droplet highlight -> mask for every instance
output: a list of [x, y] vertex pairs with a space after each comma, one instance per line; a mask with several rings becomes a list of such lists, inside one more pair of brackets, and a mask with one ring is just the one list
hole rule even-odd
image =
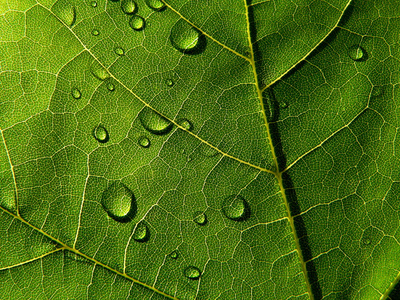
[[76, 20], [76, 10], [74, 6], [63, 0], [58, 0], [52, 7], [51, 9], [56, 16], [65, 23], [69, 27], [73, 26]]
[[123, 56], [125, 54], [124, 49], [120, 47], [116, 47], [114, 50], [114, 53], [118, 55], [119, 56]]
[[132, 0], [122, 0], [121, 3], [121, 7], [122, 11], [126, 14], [134, 14], [136, 12], [137, 8], [137, 4]]
[[365, 50], [359, 46], [355, 46], [357, 45], [350, 47], [348, 51], [348, 54], [351, 59], [355, 61], [359, 61], [363, 59], [365, 56]]
[[171, 130], [173, 126], [173, 124], [165, 118], [159, 114], [148, 107], [146, 107], [140, 112], [139, 117], [140, 121], [144, 128], [148, 131], [152, 133], [157, 135], [161, 135], [168, 134]]
[[162, 1], [158, 0], [146, 0], [146, 2], [147, 6], [153, 10], [158, 11], [159, 11], [165, 8], [166, 6]]
[[93, 29], [91, 33], [93, 36], [98, 36], [100, 33], [97, 29]]
[[96, 127], [95, 127], [93, 131], [93, 135], [96, 140], [101, 143], [105, 143], [108, 142], [109, 138], [109, 136], [108, 132], [104, 126], [100, 125]]
[[133, 237], [134, 240], [138, 242], [144, 242], [148, 241], [150, 233], [148, 228], [144, 221], [140, 221], [142, 222], [139, 222], [134, 230]]
[[115, 181], [103, 192], [102, 199], [102, 205], [104, 209], [111, 218], [119, 222], [127, 222], [131, 220], [135, 217], [137, 210], [137, 206], [135, 197], [132, 191], [125, 185], [119, 181]]
[[188, 266], [188, 267], [184, 269], [184, 273], [185, 277], [186, 277], [190, 279], [195, 280], [199, 279], [201, 275], [201, 270], [200, 272], [199, 268], [192, 266]]
[[71, 93], [72, 97], [76, 99], [80, 99], [81, 97], [81, 93], [79, 89], [75, 88], [74, 87], [71, 91]]
[[170, 41], [174, 48], [181, 52], [186, 53], [195, 53], [199, 49], [200, 43], [201, 33], [196, 29], [192, 27], [192, 26], [182, 19], [181, 19], [171, 28]]
[[145, 25], [145, 21], [143, 17], [136, 15], [129, 20], [129, 26], [136, 31], [139, 31], [143, 29]]
[[147, 137], [143, 136], [141, 136], [140, 138], [139, 136], [138, 143], [141, 147], [146, 148], [150, 147], [150, 141]]
[[193, 221], [199, 225], [206, 225], [207, 223], [207, 217], [205, 213], [200, 211], [196, 211], [193, 215]]
[[178, 124], [184, 128], [185, 129], [189, 131], [193, 128], [193, 126], [191, 122], [189, 120], [185, 119], [180, 119], [179, 121], [178, 119]]
[[173, 259], [177, 259], [179, 256], [179, 254], [177, 250], [172, 251], [169, 255], [169, 257]]
[[110, 83], [107, 83], [107, 89], [110, 91], [114, 91], [115, 90], [115, 86], [112, 82], [108, 82]]
[[106, 69], [101, 66], [97, 61], [94, 61], [92, 64], [90, 69], [93, 76], [102, 81], [103, 81], [109, 78], [110, 76]]
[[232, 195], [228, 197], [223, 201], [222, 210], [225, 216], [230, 219], [236, 221], [242, 221], [248, 218], [250, 214], [250, 209], [248, 204], [244, 198], [238, 195]]

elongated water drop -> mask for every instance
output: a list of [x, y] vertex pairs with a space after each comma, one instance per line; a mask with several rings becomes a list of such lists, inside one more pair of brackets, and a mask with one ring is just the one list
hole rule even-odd
[[93, 135], [96, 140], [101, 143], [105, 143], [109, 140], [109, 136], [108, 132], [104, 126], [100, 125], [96, 127], [95, 127], [93, 131]]
[[166, 134], [170, 132], [173, 126], [173, 124], [165, 118], [160, 115], [159, 114], [148, 107], [146, 107], [139, 113], [139, 118], [144, 128], [150, 132], [157, 135], [161, 135]]
[[71, 91], [71, 95], [74, 97], [72, 98], [79, 99], [81, 98], [81, 93], [79, 89], [75, 88], [74, 87]]
[[238, 221], [242, 221], [248, 218], [250, 213], [250, 209], [248, 204], [244, 198], [238, 195], [232, 195], [228, 197], [223, 201], [222, 210], [223, 212], [226, 217], [232, 220]]
[[139, 31], [143, 29], [145, 25], [145, 21], [141, 16], [135, 15], [129, 21], [129, 23], [130, 27], [136, 31]]
[[178, 124], [184, 128], [185, 129], [189, 131], [191, 130], [193, 126], [192, 127], [192, 123], [189, 120], [185, 119], [180, 119], [179, 121], [178, 119]]
[[91, 33], [93, 36], [98, 36], [100, 33], [97, 29], [93, 29]]
[[55, 15], [67, 25], [70, 27], [75, 23], [76, 19], [76, 11], [75, 7], [66, 0], [58, 0], [52, 7], [51, 9]]
[[114, 91], [115, 89], [115, 87], [113, 83], [112, 82], [108, 82], [107, 85], [107, 89], [110, 91]]
[[138, 143], [141, 147], [146, 148], [150, 147], [150, 141], [147, 137], [143, 136], [141, 136], [140, 138], [139, 136]]
[[115, 220], [121, 222], [127, 222], [131, 220], [135, 217], [137, 210], [137, 206], [135, 197], [132, 191], [125, 185], [119, 181], [115, 181], [103, 192], [102, 199], [102, 205], [105, 210], [110, 217]]
[[160, 0], [146, 0], [146, 3], [148, 7], [156, 11], [159, 11], [165, 8], [167, 6]]
[[173, 259], [177, 259], [179, 256], [179, 254], [177, 250], [172, 251], [169, 255], [169, 257]]
[[132, 0], [122, 0], [121, 3], [121, 7], [122, 11], [126, 14], [134, 14], [136, 12], [137, 8], [137, 4]]
[[193, 221], [199, 225], [205, 225], [207, 222], [207, 218], [205, 213], [200, 211], [198, 211], [193, 214]]
[[117, 47], [113, 50], [115, 51], [113, 52], [119, 56], [123, 56], [124, 55], [124, 51], [123, 48], [119, 47]]
[[348, 54], [351, 59], [355, 61], [359, 61], [363, 59], [365, 55], [365, 50], [359, 46], [355, 45], [351, 47], [350, 47], [348, 51]]
[[171, 28], [170, 41], [174, 48], [181, 52], [186, 53], [195, 53], [200, 47], [200, 39], [202, 36], [200, 32], [185, 21], [185, 20], [181, 19]]
[[148, 241], [149, 237], [149, 231], [147, 226], [144, 221], [140, 221], [142, 222], [139, 222], [134, 230], [133, 237], [134, 240], [138, 242], [144, 242]]
[[90, 69], [93, 76], [94, 76], [98, 79], [102, 81], [103, 81], [109, 78], [110, 76], [106, 69], [101, 66], [97, 61], [94, 61], [92, 64]]
[[188, 266], [188, 267], [184, 269], [184, 275], [188, 278], [194, 280], [199, 279], [199, 278], [201, 275], [201, 270], [200, 272], [199, 268], [192, 266]]

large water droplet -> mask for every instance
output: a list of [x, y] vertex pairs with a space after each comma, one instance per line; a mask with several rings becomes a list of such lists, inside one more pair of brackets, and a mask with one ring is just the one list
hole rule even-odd
[[131, 220], [135, 217], [137, 211], [137, 207], [136, 200], [132, 191], [125, 185], [119, 181], [115, 181], [103, 192], [102, 199], [102, 205], [105, 210], [110, 217], [115, 220], [121, 222], [127, 222]]
[[93, 36], [98, 36], [100, 33], [97, 29], [93, 29], [91, 33]]
[[222, 210], [223, 212], [226, 217], [232, 220], [238, 221], [242, 221], [248, 218], [250, 214], [250, 208], [248, 204], [244, 198], [238, 195], [232, 195], [228, 197], [223, 201]]
[[70, 27], [75, 23], [76, 19], [76, 10], [74, 6], [67, 2], [63, 0], [59, 0], [53, 5], [51, 9], [55, 15], [67, 25]]
[[123, 48], [119, 47], [117, 47], [113, 50], [115, 51], [113, 52], [119, 56], [123, 56], [124, 55], [124, 51]]
[[74, 97], [72, 98], [79, 99], [81, 98], [81, 93], [79, 89], [75, 88], [74, 87], [71, 91], [71, 95]]
[[156, 11], [159, 11], [165, 8], [167, 6], [160, 0], [146, 0], [146, 3], [148, 7]]
[[359, 61], [363, 59], [365, 55], [365, 50], [359, 46], [355, 45], [351, 47], [350, 47], [348, 51], [348, 54], [351, 59], [355, 61]]
[[144, 242], [148, 241], [150, 233], [148, 228], [144, 221], [142, 221], [138, 223], [134, 231], [133, 235], [133, 239], [136, 241], [140, 242]]
[[184, 271], [184, 275], [188, 278], [194, 280], [199, 279], [199, 278], [201, 274], [201, 270], [200, 272], [199, 268], [192, 266], [188, 266]]
[[173, 124], [165, 118], [160, 115], [148, 107], [146, 107], [139, 113], [139, 118], [144, 128], [150, 132], [154, 134], [161, 135], [166, 134], [170, 132], [173, 126]]
[[178, 124], [184, 128], [185, 129], [189, 131], [191, 130], [193, 126], [192, 127], [192, 123], [189, 120], [185, 119], [180, 119], [179, 121], [178, 119]]
[[200, 225], [205, 225], [207, 222], [207, 217], [205, 213], [200, 211], [196, 211], [193, 215], [193, 221], [196, 223]]
[[169, 257], [173, 259], [177, 259], [179, 256], [179, 254], [177, 250], [172, 251], [169, 255]]
[[143, 136], [141, 136], [140, 138], [139, 136], [138, 143], [141, 147], [146, 148], [150, 147], [150, 141], [147, 137]]
[[137, 7], [136, 3], [132, 0], [122, 0], [121, 3], [121, 7], [122, 11], [126, 14], [134, 14], [136, 12], [137, 8]]
[[201, 40], [202, 36], [200, 32], [185, 21], [186, 20], [181, 19], [171, 28], [170, 40], [174, 48], [184, 53], [196, 53], [201, 47]]
[[139, 31], [143, 29], [145, 25], [145, 21], [141, 16], [135, 15], [129, 20], [129, 24], [131, 28], [137, 31]]
[[96, 127], [95, 127], [93, 131], [93, 135], [97, 141], [101, 143], [105, 143], [109, 140], [109, 136], [108, 132], [105, 128], [104, 126], [100, 125]]
[[93, 76], [94, 76], [98, 79], [102, 81], [103, 81], [109, 78], [110, 76], [106, 69], [100, 65], [97, 61], [94, 61], [92, 64], [90, 69]]

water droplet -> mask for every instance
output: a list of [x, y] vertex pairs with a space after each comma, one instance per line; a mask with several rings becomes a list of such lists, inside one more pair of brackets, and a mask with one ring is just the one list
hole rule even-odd
[[165, 8], [167, 6], [160, 0], [146, 0], [146, 3], [148, 7], [156, 11], [159, 11]]
[[91, 3], [90, 3], [92, 7], [97, 7], [97, 2], [95, 1], [91, 1]]
[[193, 214], [193, 221], [198, 224], [201, 225], [205, 225], [207, 222], [207, 218], [204, 212], [198, 211]]
[[364, 245], [369, 245], [371, 242], [372, 241], [368, 238], [363, 238], [362, 240]]
[[71, 95], [74, 97], [72, 98], [79, 99], [81, 98], [81, 93], [79, 89], [75, 88], [74, 87], [71, 91]]
[[196, 267], [192, 266], [188, 266], [190, 267], [185, 268], [184, 273], [185, 276], [190, 279], [194, 280], [199, 279], [199, 278], [201, 274], [200, 270]]
[[137, 210], [136, 200], [132, 191], [125, 185], [119, 181], [115, 181], [103, 192], [102, 199], [102, 205], [105, 210], [110, 217], [115, 220], [121, 222], [127, 222], [131, 220], [135, 217]]
[[173, 126], [173, 124], [165, 118], [163, 117], [159, 114], [148, 107], [146, 107], [139, 113], [139, 118], [144, 128], [150, 132], [154, 134], [161, 135], [166, 134], [170, 132]]
[[168, 87], [172, 87], [174, 84], [174, 82], [170, 79], [166, 79], [166, 81], [165, 82]]
[[350, 47], [348, 51], [348, 54], [351, 59], [355, 61], [359, 61], [363, 59], [365, 54], [365, 51], [359, 46], [353, 45], [355, 46]]
[[120, 47], [117, 47], [113, 50], [115, 51], [113, 52], [119, 56], [123, 56], [124, 54], [124, 49]]
[[135, 15], [130, 19], [129, 24], [131, 28], [137, 31], [139, 31], [143, 29], [145, 25], [145, 21], [141, 16]]
[[107, 83], [107, 89], [110, 91], [114, 91], [115, 89], [115, 87], [113, 83], [112, 82], [108, 82], [110, 83]]
[[106, 69], [100, 65], [97, 61], [94, 61], [91, 66], [91, 71], [92, 75], [96, 77], [98, 79], [102, 81], [103, 81], [109, 78], [110, 76]]
[[62, 0], [59, 0], [53, 5], [51, 9], [57, 17], [70, 27], [75, 23], [76, 19], [76, 10], [74, 6]]
[[109, 139], [109, 135], [107, 130], [102, 125], [98, 125], [93, 131], [93, 135], [98, 142], [102, 143], [106, 143]]
[[169, 255], [171, 257], [169, 258], [176, 259], [179, 257], [179, 254], [177, 250], [172, 251]]
[[100, 33], [97, 29], [93, 29], [91, 33], [93, 36], [98, 36]]
[[279, 107], [284, 109], [287, 108], [289, 107], [287, 106], [289, 106], [287, 102], [283, 101], [279, 102]]
[[138, 223], [134, 231], [133, 235], [133, 239], [136, 241], [140, 242], [144, 242], [148, 241], [150, 232], [149, 231], [147, 226], [144, 221], [142, 221]]
[[121, 3], [121, 7], [122, 11], [126, 14], [134, 14], [136, 12], [137, 8], [137, 7], [136, 3], [132, 0], [122, 0]]
[[147, 137], [143, 136], [141, 136], [140, 138], [139, 136], [138, 143], [139, 145], [144, 148], [148, 148], [150, 145], [150, 141]]
[[185, 129], [189, 131], [191, 130], [193, 126], [192, 125], [190, 121], [186, 119], [180, 119], [179, 121], [178, 119], [178, 124], [184, 128]]
[[182, 19], [181, 19], [171, 28], [170, 40], [174, 48], [184, 53], [192, 53], [196, 51], [200, 45], [199, 40], [202, 34], [198, 30], [192, 27], [192, 26]]
[[207, 157], [213, 157], [220, 153], [216, 150], [216, 149], [209, 146], [205, 144], [202, 144], [200, 150], [201, 154]]
[[232, 220], [238, 221], [242, 221], [248, 218], [250, 213], [250, 209], [248, 204], [244, 198], [238, 195], [232, 195], [228, 197], [223, 201], [222, 210], [223, 212], [226, 217]]

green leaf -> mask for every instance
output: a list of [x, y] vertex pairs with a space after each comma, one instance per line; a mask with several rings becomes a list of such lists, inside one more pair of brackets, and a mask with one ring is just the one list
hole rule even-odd
[[400, 242], [400, 140], [398, 136], [400, 115], [400, 8], [395, 1], [345, 0], [312, 1], [152, 0], [10, 0], [0, 4], [0, 293], [4, 299], [395, 299], [399, 296]]

